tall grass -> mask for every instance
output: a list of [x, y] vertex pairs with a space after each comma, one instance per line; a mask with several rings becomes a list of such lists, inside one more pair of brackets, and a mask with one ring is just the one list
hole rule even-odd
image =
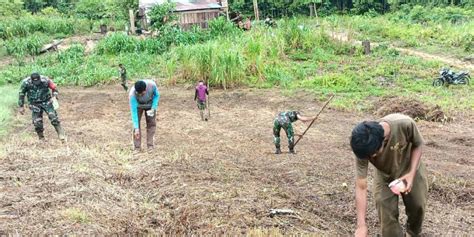
[[117, 66], [120, 62], [126, 65], [128, 74], [131, 79], [135, 78], [152, 76], [159, 72], [157, 67], [159, 58], [154, 54], [140, 53], [124, 53], [117, 55], [102, 55], [94, 54], [86, 56], [83, 53], [83, 47], [76, 45], [65, 51], [57, 54], [51, 54], [38, 57], [33, 63], [29, 63], [21, 67], [15, 66], [9, 66], [0, 71], [0, 85], [8, 83], [17, 83], [22, 79], [29, 75], [34, 71], [40, 72], [42, 74], [52, 77], [55, 82], [61, 85], [71, 85], [90, 86], [112, 82], [117, 79]]
[[48, 42], [50, 39], [49, 37], [41, 33], [36, 33], [26, 37], [14, 38], [9, 39], [4, 42], [8, 55], [12, 55], [20, 59], [21, 58], [30, 55], [39, 55], [40, 51], [44, 44]]
[[[225, 88], [232, 86], [251, 83], [285, 85], [289, 84], [295, 76], [290, 76], [293, 72], [284, 68], [291, 67], [287, 63], [289, 55], [299, 53], [311, 54], [315, 50], [326, 48], [331, 52], [340, 50], [341, 45], [330, 41], [321, 29], [313, 29], [307, 22], [295, 19], [280, 22], [282, 27], [275, 29], [258, 26], [242, 37], [233, 37], [221, 36], [202, 44], [186, 45], [171, 49], [168, 55], [169, 61], [166, 68], [178, 68], [181, 79], [195, 81], [200, 79], [208, 80], [211, 85], [219, 86]], [[173, 63], [178, 65], [171, 67]]]
[[26, 37], [35, 33], [39, 32], [50, 35], [57, 35], [66, 36], [78, 33], [88, 32], [88, 21], [83, 19], [67, 18], [56, 16], [30, 15], [25, 15], [20, 18], [6, 17], [2, 17], [0, 20], [0, 38], [5, 39], [9, 39], [21, 37]]
[[0, 86], [0, 94], [2, 95], [0, 98], [0, 122], [3, 126], [0, 126], [0, 137], [3, 137], [7, 133], [13, 114], [14, 116], [14, 111], [15, 105], [18, 99], [18, 88], [10, 85], [8, 86]]
[[214, 41], [203, 44], [200, 44], [188, 46], [179, 46], [174, 52], [177, 58], [175, 60], [176, 62], [180, 62], [182, 70], [182, 77], [194, 81], [200, 79], [208, 81], [210, 85], [219, 86], [225, 88], [241, 84], [244, 80], [245, 72], [245, 68], [243, 56], [231, 41]]

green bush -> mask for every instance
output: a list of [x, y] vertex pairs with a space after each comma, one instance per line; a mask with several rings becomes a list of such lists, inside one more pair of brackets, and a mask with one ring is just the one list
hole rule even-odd
[[48, 37], [43, 34], [39, 33], [34, 34], [23, 38], [16, 38], [10, 39], [4, 42], [8, 54], [20, 58], [29, 55], [38, 55], [40, 51], [44, 44], [45, 44], [49, 41], [49, 37]]
[[1, 6], [0, 9], [0, 17], [4, 17], [17, 16], [15, 17], [21, 16], [26, 14], [26, 12], [23, 8], [23, 6], [21, 2], [0, 1]]
[[430, 7], [418, 5], [411, 7], [405, 7], [400, 10], [393, 13], [388, 17], [393, 20], [401, 20], [408, 21], [412, 23], [420, 23], [424, 24], [448, 22], [452, 24], [458, 24], [465, 23], [473, 19], [474, 14], [473, 9], [448, 6], [449, 7]]
[[65, 35], [71, 35], [76, 33], [80, 33], [88, 31], [87, 28], [88, 21], [80, 19], [68, 18], [49, 16], [38, 15], [32, 16], [30, 15], [19, 18], [2, 18], [0, 22], [0, 38], [4, 39], [8, 39], [22, 37], [26, 37], [35, 33], [40, 32], [49, 35], [54, 35], [59, 33]]
[[40, 12], [41, 15], [47, 16], [51, 16], [56, 17], [61, 16], [61, 14], [56, 8], [50, 7], [45, 7], [47, 8], [43, 8]]
[[85, 55], [85, 50], [83, 46], [79, 44], [73, 44], [75, 45], [71, 45], [71, 47], [64, 51], [59, 53], [57, 57], [59, 62], [62, 63], [75, 63], [77, 64], [82, 63]]
[[114, 33], [109, 35], [98, 43], [96, 47], [96, 51], [98, 54], [117, 55], [121, 53], [132, 53], [145, 52], [155, 54], [161, 54], [166, 50], [168, 46], [158, 38], [152, 38], [140, 39], [121, 33]]
[[138, 39], [135, 38], [122, 33], [112, 33], [100, 41], [99, 42], [96, 47], [96, 51], [100, 54], [115, 54], [135, 52], [139, 49], [138, 44], [139, 46]]
[[231, 22], [221, 15], [220, 17], [216, 18], [208, 22], [210, 36], [211, 38], [219, 36], [235, 36], [237, 35], [242, 31]]
[[164, 3], [155, 5], [148, 14], [149, 17], [151, 22], [151, 26], [153, 29], [160, 30], [165, 26], [168, 25], [177, 19], [177, 15], [173, 13], [173, 12], [175, 8], [176, 7], [174, 3], [170, 3], [166, 2]]

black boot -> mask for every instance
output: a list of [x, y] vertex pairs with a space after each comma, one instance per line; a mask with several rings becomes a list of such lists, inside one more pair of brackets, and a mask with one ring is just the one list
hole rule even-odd
[[276, 154], [281, 154], [281, 150], [280, 147], [276, 147], [275, 155]]
[[65, 141], [66, 137], [65, 136], [64, 130], [62, 128], [60, 124], [54, 126], [59, 138], [61, 141]]
[[37, 133], [39, 140], [45, 140], [44, 134], [43, 131], [37, 131]]
[[294, 143], [292, 142], [291, 141], [288, 147], [289, 147], [289, 153], [292, 154], [296, 154], [295, 150], [294, 149]]

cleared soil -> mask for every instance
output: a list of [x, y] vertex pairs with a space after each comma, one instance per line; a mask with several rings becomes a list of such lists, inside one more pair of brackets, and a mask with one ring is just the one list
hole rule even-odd
[[[301, 91], [287, 95], [278, 90], [264, 90], [248, 89], [220, 91], [210, 91], [211, 117], [208, 122], [201, 121], [193, 99], [194, 93], [191, 87], [160, 87], [161, 97], [157, 119], [156, 148], [152, 151], [132, 155], [131, 122], [126, 93], [118, 85], [92, 88], [62, 88], [61, 93], [59, 114], [69, 139], [64, 145], [59, 142], [49, 121], [45, 118], [47, 142], [38, 142], [28, 115], [18, 118], [18, 122], [11, 135], [2, 141], [0, 169], [0, 234], [119, 234], [142, 233], [251, 235], [253, 236], [291, 234], [342, 235], [353, 233], [355, 227], [354, 180], [354, 159], [348, 141], [352, 126], [365, 119], [375, 119], [375, 115], [341, 111], [328, 107], [296, 147], [297, 155], [289, 155], [285, 146], [281, 155], [275, 155], [272, 140], [272, 120], [278, 111], [297, 109], [308, 115], [316, 114], [324, 102], [316, 100], [314, 95]], [[422, 160], [427, 164], [430, 187], [428, 209], [424, 224], [424, 235], [472, 235], [474, 219], [474, 163], [473, 159], [474, 123], [472, 111], [461, 113], [450, 123], [419, 121], [418, 125], [426, 141]], [[370, 184], [368, 219], [370, 234], [377, 234], [378, 225]], [[296, 214], [269, 216], [271, 208], [291, 209]], [[301, 133], [307, 125], [296, 121], [296, 131]], [[400, 201], [402, 224], [406, 218]], [[282, 144], [287, 143], [283, 131]]]

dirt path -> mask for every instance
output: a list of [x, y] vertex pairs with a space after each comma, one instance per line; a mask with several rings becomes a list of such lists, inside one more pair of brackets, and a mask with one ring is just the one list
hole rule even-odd
[[[289, 234], [348, 235], [355, 229], [355, 218], [353, 184], [353, 158], [347, 141], [350, 131], [357, 122], [373, 116], [338, 111], [329, 107], [296, 148], [297, 154], [273, 155], [272, 120], [277, 111], [293, 108], [314, 115], [323, 103], [315, 100], [312, 95], [300, 91], [286, 98], [277, 90], [246, 90], [211, 91], [212, 115], [210, 122], [201, 122], [193, 100], [193, 92], [179, 87], [161, 88], [161, 99], [159, 109], [155, 151], [132, 156], [131, 145], [131, 126], [126, 93], [118, 86], [87, 89], [75, 88], [62, 89], [60, 117], [68, 135], [68, 142], [64, 145], [59, 143], [49, 122], [45, 122], [47, 142], [41, 144], [35, 137], [28, 116], [23, 117], [15, 129], [16, 133], [2, 141], [0, 169], [0, 233], [43, 234], [119, 234], [144, 233], [240, 235], [245, 234]], [[424, 229], [427, 235], [468, 235], [473, 232], [474, 163], [472, 159], [474, 134], [473, 119], [464, 119], [447, 125], [420, 121], [419, 126], [427, 143], [423, 158], [429, 170], [430, 196]], [[372, 235], [377, 229], [376, 215], [370, 191], [368, 219]], [[268, 217], [270, 208], [290, 208], [298, 215]], [[295, 129], [301, 132], [306, 126], [298, 121]]]
[[[469, 69], [470, 70], [474, 70], [474, 64], [472, 63], [463, 61], [455, 58], [444, 56], [431, 54], [413, 49], [397, 47], [391, 44], [390, 47], [405, 54], [416, 56], [428, 60], [434, 60], [439, 61], [451, 67], [456, 67], [463, 70]], [[349, 42], [353, 45], [361, 46], [362, 42], [351, 38], [349, 36], [346, 32], [330, 32], [329, 35], [333, 38], [340, 41]], [[371, 42], [371, 47], [375, 47], [379, 45], [378, 43]]]

